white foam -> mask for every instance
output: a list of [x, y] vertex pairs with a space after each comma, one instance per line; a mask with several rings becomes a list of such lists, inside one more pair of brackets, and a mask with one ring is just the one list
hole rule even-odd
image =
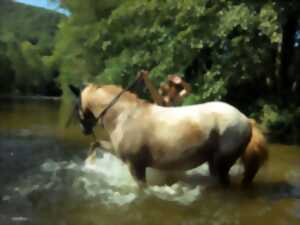
[[187, 205], [193, 202], [197, 199], [198, 199], [201, 193], [201, 189], [200, 185], [193, 187], [191, 187], [183, 183], [178, 182], [170, 186], [165, 185], [163, 186], [149, 186], [146, 190], [145, 188], [145, 193], [149, 195], [153, 195], [161, 199], [169, 201], [177, 202], [182, 204]]
[[[147, 169], [147, 187], [140, 189], [130, 173], [127, 165], [114, 156], [108, 153], [102, 153], [101, 156], [89, 161], [76, 163], [72, 161], [68, 162], [56, 162], [48, 159], [41, 167], [41, 170], [51, 174], [49, 180], [42, 186], [48, 190], [53, 188], [57, 190], [60, 188], [63, 190], [69, 189], [79, 195], [80, 197], [92, 199], [99, 199], [102, 204], [111, 205], [124, 205], [129, 204], [139, 199], [144, 199], [156, 197], [162, 200], [176, 202], [180, 204], [188, 205], [195, 201], [200, 199], [202, 192], [207, 186], [216, 181], [209, 176], [208, 166], [205, 164], [192, 170], [185, 172], [178, 172], [166, 173], [152, 169]], [[241, 170], [235, 166], [231, 173], [237, 173]]]
[[11, 220], [15, 222], [24, 222], [30, 220], [26, 217], [25, 217], [19, 216], [21, 217], [12, 217]]
[[[150, 171], [150, 183], [153, 185], [149, 185], [141, 192], [140, 192], [137, 184], [132, 177], [128, 169], [128, 166], [112, 155], [108, 153], [104, 153], [101, 158], [97, 158], [93, 164], [86, 163], [83, 170], [90, 175], [89, 178], [85, 179], [85, 188], [87, 192], [93, 195], [99, 194], [105, 197], [106, 202], [114, 203], [119, 205], [131, 203], [132, 202], [140, 196], [138, 195], [144, 194], [149, 197], [154, 196], [164, 200], [177, 202], [181, 204], [189, 204], [198, 199], [204, 186], [198, 185], [191, 185], [185, 182], [179, 181], [171, 185], [156, 185], [158, 184], [162, 184], [166, 181], [169, 174], [162, 173], [154, 170]], [[207, 176], [207, 166], [196, 168], [196, 171], [191, 171], [191, 176], [197, 173], [201, 173]], [[101, 191], [99, 190], [95, 192], [94, 188], [99, 185], [93, 185], [93, 179], [98, 180], [97, 182], [102, 183], [101, 187]], [[147, 171], [147, 179], [149, 179], [149, 171]], [[180, 177], [182, 174], [175, 174]]]
[[48, 160], [42, 164], [41, 169], [46, 172], [54, 172], [60, 169], [60, 167], [59, 163], [56, 162], [52, 160]]
[[117, 187], [128, 187], [137, 188], [137, 184], [136, 183], [129, 172], [128, 166], [122, 162], [117, 158], [111, 154], [107, 153], [104, 153], [101, 158], [97, 158], [95, 162], [95, 164], [88, 164], [86, 163], [83, 169], [88, 172], [89, 171], [95, 172], [101, 180], [105, 180], [110, 186]]

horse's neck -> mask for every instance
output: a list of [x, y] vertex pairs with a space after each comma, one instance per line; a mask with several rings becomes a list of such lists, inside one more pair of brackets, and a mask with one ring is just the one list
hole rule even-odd
[[129, 116], [133, 115], [139, 104], [130, 102], [130, 103], [125, 102], [123, 101], [119, 101], [109, 108], [104, 116], [103, 120], [104, 126], [107, 130], [110, 133], [114, 131], [117, 127], [125, 122]]
[[111, 132], [123, 121], [128, 117], [131, 117], [137, 110], [142, 108], [149, 104], [132, 93], [126, 92], [121, 95], [113, 105], [109, 106], [115, 98], [122, 90], [122, 89], [112, 85], [108, 85], [98, 89], [92, 93], [94, 94], [88, 95], [87, 103], [95, 116], [99, 116], [107, 106], [109, 108], [105, 114], [102, 121], [104, 126], [107, 130], [107, 131]]

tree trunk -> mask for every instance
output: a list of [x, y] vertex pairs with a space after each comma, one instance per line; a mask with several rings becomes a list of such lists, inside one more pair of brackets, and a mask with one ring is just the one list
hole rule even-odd
[[295, 37], [297, 29], [297, 15], [294, 13], [290, 13], [287, 17], [286, 23], [283, 26], [283, 33], [281, 49], [281, 62], [280, 71], [281, 89], [281, 93], [285, 93], [290, 90], [291, 90], [292, 82], [289, 76], [289, 68], [293, 61], [294, 51]]

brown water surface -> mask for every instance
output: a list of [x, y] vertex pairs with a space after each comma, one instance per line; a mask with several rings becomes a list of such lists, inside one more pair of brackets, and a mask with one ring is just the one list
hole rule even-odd
[[[127, 224], [152, 225], [157, 224], [208, 225], [212, 224], [217, 225], [263, 225], [267, 224], [278, 225], [300, 225], [300, 147], [275, 144], [270, 145], [270, 159], [268, 163], [259, 173], [255, 180], [253, 188], [246, 190], [242, 190], [239, 185], [241, 168], [237, 166], [231, 171], [234, 176], [232, 187], [225, 190], [219, 187], [207, 174], [207, 167], [203, 166], [194, 172], [182, 177], [172, 185], [153, 185], [143, 190], [138, 190], [127, 169], [121, 162], [107, 154], [99, 154], [96, 164], [90, 167], [84, 164], [85, 155], [91, 138], [82, 136], [77, 123], [66, 129], [64, 125], [68, 113], [65, 107], [57, 100], [8, 100], [0, 99], [0, 225], [8, 224], [71, 225], [98, 225]], [[158, 175], [152, 179], [159, 179]]]

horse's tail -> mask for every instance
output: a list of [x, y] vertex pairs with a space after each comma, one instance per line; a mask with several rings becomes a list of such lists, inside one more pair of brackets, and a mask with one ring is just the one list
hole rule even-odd
[[251, 119], [249, 119], [252, 129], [252, 135], [250, 140], [245, 151], [242, 156], [242, 162], [244, 166], [244, 172], [243, 185], [247, 185], [251, 184], [252, 181], [261, 166], [267, 161], [268, 157], [268, 153], [267, 142], [263, 134], [259, 128], [258, 127], [255, 120]]

